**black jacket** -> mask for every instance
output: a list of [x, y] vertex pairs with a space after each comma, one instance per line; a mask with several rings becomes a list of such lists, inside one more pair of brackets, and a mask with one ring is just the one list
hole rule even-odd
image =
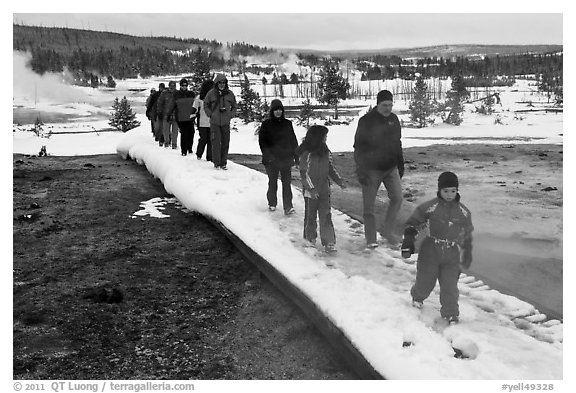
[[401, 177], [403, 176], [404, 168], [404, 162], [401, 141], [401, 127], [398, 117], [392, 113], [387, 117], [382, 116], [375, 108], [360, 118], [355, 135], [354, 150], [354, 157], [359, 171], [374, 170], [387, 170], [397, 166]]
[[264, 165], [291, 166], [298, 160], [295, 151], [298, 146], [297, 138], [294, 132], [293, 126], [291, 121], [286, 119], [282, 116], [281, 118], [269, 118], [262, 123], [259, 133], [259, 143], [262, 154], [262, 162]]

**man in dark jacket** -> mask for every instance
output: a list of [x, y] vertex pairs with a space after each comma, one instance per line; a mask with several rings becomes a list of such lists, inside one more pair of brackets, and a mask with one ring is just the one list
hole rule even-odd
[[376, 197], [380, 184], [384, 183], [390, 201], [384, 223], [383, 237], [393, 244], [398, 243], [400, 239], [393, 234], [395, 220], [402, 203], [402, 191], [401, 180], [404, 170], [404, 162], [401, 141], [401, 128], [399, 120], [396, 115], [392, 113], [393, 95], [387, 90], [381, 90], [377, 96], [377, 104], [375, 108], [360, 118], [357, 128], [354, 145], [354, 155], [358, 178], [362, 187], [363, 201], [363, 212], [366, 242], [369, 248], [374, 248], [378, 246], [376, 235], [376, 224], [374, 211]]
[[227, 78], [222, 74], [217, 74], [214, 81], [215, 85], [213, 89], [209, 91], [204, 100], [204, 110], [206, 114], [210, 119], [210, 129], [213, 154], [212, 158], [215, 168], [227, 169], [227, 161], [230, 139], [230, 121], [236, 115], [237, 105], [234, 93], [229, 88]]
[[262, 154], [262, 162], [266, 168], [266, 172], [269, 178], [267, 196], [269, 210], [275, 211], [277, 203], [278, 176], [280, 175], [282, 186], [282, 190], [283, 206], [285, 214], [289, 215], [294, 213], [292, 201], [291, 180], [291, 168], [297, 160], [297, 156], [295, 151], [298, 146], [297, 139], [291, 121], [286, 119], [284, 115], [284, 108], [282, 102], [277, 99], [271, 101], [270, 112], [270, 116], [262, 124], [259, 133], [259, 143]]
[[196, 115], [196, 109], [193, 105], [195, 98], [195, 93], [188, 89], [188, 79], [182, 78], [179, 83], [180, 85], [180, 90], [174, 93], [175, 109], [174, 113], [181, 135], [181, 139], [180, 143], [182, 156], [186, 156], [188, 153], [192, 153], [192, 148], [195, 130], [194, 126], [194, 122]]

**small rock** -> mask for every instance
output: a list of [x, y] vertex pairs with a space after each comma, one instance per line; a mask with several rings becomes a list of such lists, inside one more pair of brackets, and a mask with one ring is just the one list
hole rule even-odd
[[85, 168], [95, 168], [95, 165], [94, 165], [90, 163], [87, 163], [83, 165]]
[[45, 176], [38, 181], [49, 181], [53, 180], [53, 178], [49, 176]]
[[558, 190], [557, 187], [551, 187], [549, 186], [543, 189], [542, 190], [542, 191], [546, 191], [546, 192], [550, 191], [554, 191]]

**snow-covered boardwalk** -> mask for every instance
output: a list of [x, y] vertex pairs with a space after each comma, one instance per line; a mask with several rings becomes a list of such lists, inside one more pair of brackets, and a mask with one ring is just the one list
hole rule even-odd
[[[268, 212], [265, 195], [268, 177], [258, 172], [230, 162], [228, 171], [216, 171], [210, 162], [196, 160], [195, 156], [181, 157], [179, 150], [159, 148], [147, 132], [129, 132], [116, 148], [120, 155], [135, 160], [161, 181], [168, 192], [172, 194], [186, 207], [221, 223], [315, 303], [325, 317], [337, 326], [379, 374], [388, 379], [562, 379], [563, 327], [561, 321], [549, 320], [529, 304], [491, 289], [473, 277], [462, 274], [459, 285], [461, 324], [446, 327], [439, 319], [438, 293], [434, 292], [425, 303], [423, 310], [411, 308], [409, 290], [415, 276], [415, 264], [406, 263], [395, 251], [382, 247], [370, 253], [364, 252], [363, 225], [333, 208], [333, 219], [336, 231], [338, 254], [327, 258], [317, 249], [306, 246], [302, 238], [304, 204], [299, 192], [294, 190], [295, 215], [287, 217], [280, 211]], [[455, 352], [466, 358], [456, 357]]]

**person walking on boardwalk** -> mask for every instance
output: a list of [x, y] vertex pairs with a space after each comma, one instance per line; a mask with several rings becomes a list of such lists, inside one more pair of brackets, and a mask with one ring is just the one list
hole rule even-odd
[[176, 81], [170, 81], [168, 85], [168, 89], [163, 90], [157, 101], [157, 111], [159, 120], [161, 120], [161, 128], [164, 140], [164, 147], [168, 148], [172, 145], [172, 149], [177, 149], [178, 126], [174, 114], [175, 107], [174, 94], [176, 91]]
[[415, 250], [415, 239], [418, 233], [418, 229], [427, 226], [429, 233], [421, 244], [418, 255], [416, 281], [411, 289], [412, 303], [415, 308], [423, 308], [423, 301], [430, 295], [438, 280], [440, 287], [441, 316], [451, 324], [458, 323], [459, 319], [459, 309], [458, 304], [459, 292], [457, 286], [461, 270], [470, 268], [472, 260], [472, 236], [473, 228], [470, 210], [462, 202], [458, 191], [459, 183], [458, 178], [453, 172], [444, 172], [439, 176], [437, 197], [419, 205], [407, 221], [401, 248], [403, 257], [408, 259]]
[[160, 143], [158, 144], [163, 147], [164, 140], [162, 130], [162, 121], [159, 119], [157, 107], [157, 101], [163, 90], [165, 90], [165, 83], [159, 83], [159, 87], [157, 91], [152, 95], [147, 103], [147, 113], [149, 112], [151, 120], [154, 125], [154, 131], [155, 141]]
[[389, 204], [384, 223], [383, 237], [391, 244], [396, 245], [399, 241], [394, 232], [395, 220], [402, 203], [402, 186], [401, 181], [404, 171], [404, 163], [401, 140], [401, 127], [398, 117], [392, 112], [393, 98], [391, 91], [383, 90], [377, 94], [377, 106], [359, 119], [355, 136], [354, 145], [354, 157], [358, 179], [362, 187], [364, 228], [367, 247], [374, 248], [378, 246], [377, 239], [375, 211], [375, 201], [380, 184], [384, 183], [389, 199]]
[[292, 202], [291, 173], [291, 168], [298, 160], [296, 153], [296, 149], [298, 144], [291, 120], [285, 119], [283, 103], [279, 100], [275, 99], [271, 101], [269, 118], [262, 122], [259, 132], [259, 144], [262, 154], [262, 162], [265, 167], [268, 178], [268, 184], [267, 197], [269, 210], [274, 211], [277, 205], [278, 177], [280, 175], [282, 186], [282, 194], [283, 208], [286, 215], [295, 213]]
[[222, 74], [217, 74], [214, 81], [216, 85], [207, 94], [204, 100], [204, 110], [210, 119], [210, 134], [212, 145], [212, 160], [216, 169], [227, 169], [227, 161], [230, 139], [230, 121], [236, 115], [237, 105], [235, 95], [229, 88], [227, 78]]
[[207, 115], [204, 109], [204, 101], [207, 94], [214, 86], [214, 82], [211, 80], [206, 80], [201, 84], [199, 95], [195, 98], [194, 106], [198, 112], [196, 118], [199, 134], [199, 140], [196, 152], [197, 159], [200, 160], [206, 149], [206, 161], [212, 161], [212, 147], [210, 133], [210, 119]]
[[334, 228], [331, 217], [330, 188], [330, 178], [342, 188], [346, 188], [342, 179], [334, 166], [331, 153], [326, 143], [327, 139], [328, 128], [320, 125], [314, 125], [309, 128], [303, 141], [296, 151], [299, 156], [299, 165], [305, 203], [304, 238], [312, 244], [315, 244], [317, 236], [317, 216], [319, 219], [321, 244], [325, 247], [325, 252], [332, 253], [336, 251], [336, 241]]
[[179, 130], [180, 128], [181, 139], [180, 143], [182, 156], [186, 156], [188, 153], [192, 153], [192, 149], [195, 131], [194, 122], [197, 110], [193, 106], [195, 99], [195, 93], [188, 89], [188, 79], [182, 78], [179, 83], [180, 89], [174, 93], [175, 109], [175, 115]]
[[157, 92], [155, 88], [152, 88], [149, 95], [146, 100], [145, 104], [146, 110], [145, 114], [147, 118], [150, 122], [152, 135], [155, 137], [155, 133], [154, 128], [155, 119], [152, 118], [151, 113], [151, 102], [156, 92]]

